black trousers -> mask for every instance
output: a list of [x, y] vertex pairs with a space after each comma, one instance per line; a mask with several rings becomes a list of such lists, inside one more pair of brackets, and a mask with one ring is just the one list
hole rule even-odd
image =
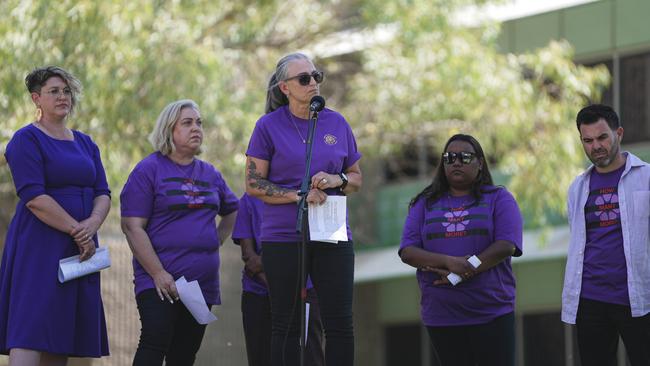
[[167, 300], [161, 301], [155, 289], [150, 289], [142, 292], [136, 296], [136, 300], [141, 322], [141, 333], [138, 347], [133, 362], [133, 366], [161, 366], [165, 360], [165, 366], [184, 366], [193, 365], [202, 341], [206, 327], [198, 323], [180, 301], [175, 301], [173, 305]]
[[640, 317], [632, 317], [630, 307], [626, 306], [585, 299], [580, 299], [576, 322], [579, 353], [582, 365], [589, 366], [615, 366], [617, 362], [617, 349], [620, 335], [625, 346], [629, 360], [632, 366], [645, 366], [650, 365], [650, 314]]
[[[354, 341], [352, 315], [352, 303], [354, 260], [353, 242], [342, 242], [335, 244], [309, 241], [306, 252], [307, 271], [310, 276], [318, 295], [321, 316], [325, 333], [325, 361], [327, 366], [353, 366], [354, 356]], [[298, 338], [300, 313], [299, 288], [299, 243], [274, 243], [263, 243], [263, 263], [270, 291], [272, 319], [272, 333], [271, 366], [299, 366], [299, 343]]]
[[463, 326], [427, 327], [434, 349], [438, 358], [438, 364], [444, 366], [514, 366], [515, 351], [514, 342], [514, 312], [499, 317], [486, 324]]
[[[271, 308], [269, 296], [260, 295], [244, 291], [242, 294], [242, 314], [248, 361], [248, 366], [271, 366]], [[324, 366], [323, 329], [321, 320], [318, 302], [316, 293], [314, 289], [310, 289], [307, 293], [307, 300], [310, 304], [310, 311], [306, 355], [306, 365], [313, 366]]]

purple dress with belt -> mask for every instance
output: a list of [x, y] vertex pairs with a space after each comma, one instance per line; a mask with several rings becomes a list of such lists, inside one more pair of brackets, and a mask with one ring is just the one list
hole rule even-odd
[[[100, 290], [100, 273], [89, 275], [61, 284], [57, 278], [59, 260], [80, 253], [71, 235], [48, 226], [40, 220], [26, 207], [26, 203], [40, 195], [46, 194], [52, 197], [65, 211], [78, 221], [88, 218], [92, 212], [94, 197], [110, 194], [98, 148], [88, 135], [73, 130], [74, 141], [53, 139], [31, 124], [17, 131], [7, 146], [5, 155], [11, 171], [19, 201], [7, 234], [0, 272], [0, 353], [7, 354], [11, 348], [22, 348], [76, 357], [98, 357], [108, 354], [108, 341], [103, 307]], [[93, 238], [97, 246], [97, 236]]]

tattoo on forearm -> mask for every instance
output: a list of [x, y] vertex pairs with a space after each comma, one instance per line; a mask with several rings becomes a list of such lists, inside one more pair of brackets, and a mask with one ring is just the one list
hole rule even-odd
[[282, 197], [293, 190], [281, 187], [273, 183], [262, 177], [256, 169], [256, 165], [254, 161], [250, 160], [248, 167], [248, 183], [251, 188], [257, 189], [265, 192], [265, 195], [271, 197], [271, 196]]

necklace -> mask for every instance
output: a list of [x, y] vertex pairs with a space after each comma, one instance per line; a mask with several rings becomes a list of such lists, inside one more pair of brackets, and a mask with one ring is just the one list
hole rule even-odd
[[[185, 179], [184, 178], [184, 183], [187, 184], [187, 183], [194, 184], [195, 182], [195, 177], [196, 159], [193, 159], [191, 163], [187, 165], [180, 165], [170, 158], [169, 159], [171, 162], [175, 167], [182, 175]], [[188, 173], [188, 169], [189, 171], [189, 176]]]
[[70, 141], [74, 140], [74, 136], [70, 130], [64, 126], [63, 135], [59, 137], [59, 134], [52, 133], [47, 127], [47, 126], [43, 124], [38, 121], [34, 121], [33, 124], [47, 135], [55, 139], [62, 140], [70, 140]]
[[291, 112], [288, 107], [286, 110], [289, 119], [292, 123], [296, 130], [303, 144], [306, 144], [306, 140], [301, 133], [294, 120]]
[[458, 207], [453, 207], [452, 202], [457, 200], [448, 192], [447, 193], [447, 198], [449, 205], [449, 207], [451, 211], [463, 211], [473, 206], [476, 202], [475, 198], [472, 196], [468, 197], [470, 198], [465, 197], [462, 201]]

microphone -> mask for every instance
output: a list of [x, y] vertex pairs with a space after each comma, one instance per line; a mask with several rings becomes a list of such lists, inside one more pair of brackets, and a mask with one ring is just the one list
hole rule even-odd
[[315, 112], [319, 112], [323, 110], [325, 106], [325, 101], [323, 97], [319, 95], [315, 95], [317, 96], [312, 97], [310, 101], [310, 110]]

